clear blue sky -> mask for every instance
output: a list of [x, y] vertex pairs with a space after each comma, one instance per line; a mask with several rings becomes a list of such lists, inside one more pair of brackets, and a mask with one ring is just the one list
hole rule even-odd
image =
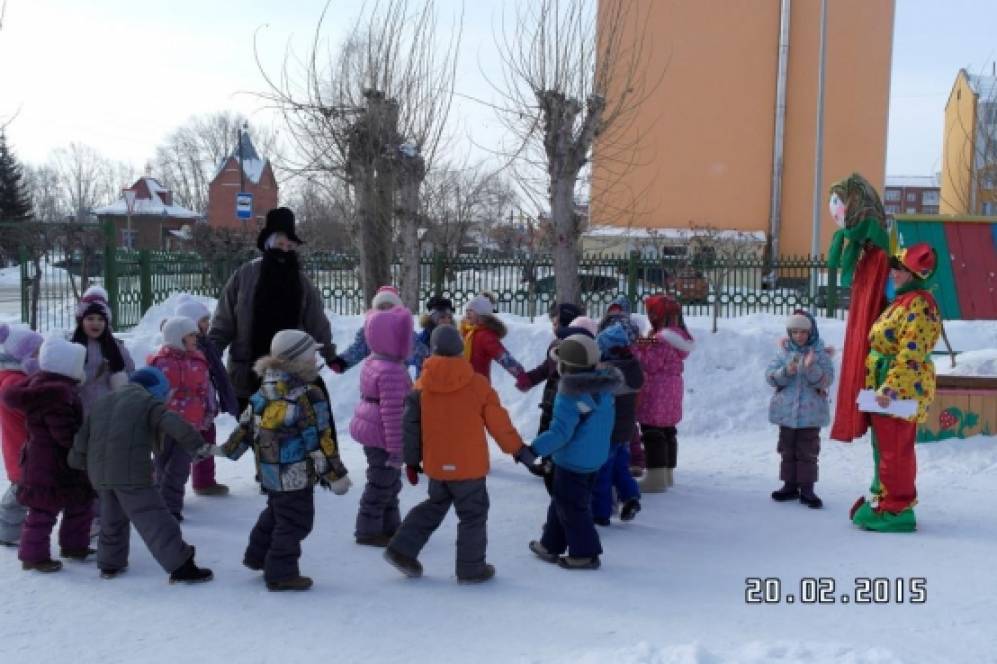
[[[325, 0], [259, 0], [238, 3], [219, 0], [166, 0], [144, 3], [127, 0], [8, 0], [6, 23], [0, 35], [0, 117], [21, 109], [8, 134], [21, 160], [43, 162], [52, 150], [74, 140], [93, 145], [110, 157], [132, 163], [139, 170], [165, 135], [191, 115], [234, 107], [262, 122], [271, 121], [257, 99], [240, 91], [260, 90], [262, 83], [252, 57], [253, 34], [258, 27], [263, 59], [272, 71], [278, 67], [287, 41], [303, 50]], [[997, 0], [897, 0], [887, 166], [888, 174], [931, 174], [939, 169], [944, 102], [959, 67], [987, 73], [997, 54]], [[465, 5], [464, 41], [457, 85], [459, 92], [486, 100], [494, 97], [480, 70], [498, 79], [501, 75], [491, 32], [508, 5], [501, 0], [468, 0]], [[452, 117], [458, 139], [472, 133], [486, 142], [498, 136], [497, 124], [487, 107], [460, 99]], [[326, 34], [334, 37], [345, 30], [361, 4], [359, 0], [334, 0]], [[460, 4], [457, 0], [439, 0], [441, 24], [447, 25]]]

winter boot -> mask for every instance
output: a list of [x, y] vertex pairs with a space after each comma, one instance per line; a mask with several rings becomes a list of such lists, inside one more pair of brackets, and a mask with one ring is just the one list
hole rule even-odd
[[26, 571], [34, 570], [43, 573], [49, 573], [56, 572], [62, 569], [63, 566], [61, 562], [49, 559], [44, 560], [32, 563], [33, 562], [22, 561], [22, 569]]
[[465, 576], [458, 575], [458, 584], [475, 584], [484, 582], [492, 579], [495, 575], [495, 567], [490, 564], [486, 564], [481, 572], [475, 575]]
[[383, 548], [387, 547], [391, 539], [392, 535], [384, 534], [363, 535], [356, 535], [355, 540], [358, 545], [362, 545]]
[[580, 557], [564, 556], [559, 558], [557, 562], [559, 566], [565, 569], [582, 570], [595, 570], [599, 568], [601, 564], [598, 555], [590, 557]]
[[97, 553], [95, 549], [91, 548], [79, 549], [81, 550], [60, 548], [60, 558], [70, 559], [78, 561], [85, 561], [86, 558]]
[[109, 568], [100, 570], [100, 577], [103, 579], [112, 579], [117, 577], [126, 572], [128, 566], [126, 565], [120, 568]]
[[630, 465], [629, 469], [631, 476], [635, 478], [641, 478], [644, 473], [644, 468], [640, 466]]
[[783, 502], [796, 499], [800, 496], [798, 485], [794, 482], [785, 482], [782, 488], [772, 492], [771, 495], [772, 499], [779, 502]]
[[641, 493], [664, 493], [667, 489], [667, 473], [665, 468], [649, 468], [645, 472], [644, 477], [638, 482]]
[[665, 474], [666, 486], [669, 488], [674, 485], [673, 473], [674, 475], [674, 468], [665, 468]]
[[530, 550], [538, 557], [542, 560], [549, 563], [558, 563], [559, 556], [547, 550], [540, 541], [530, 541], [529, 546]]
[[813, 492], [813, 483], [805, 483], [800, 486], [800, 502], [812, 509], [820, 509], [823, 504], [821, 499]]
[[287, 591], [296, 592], [305, 591], [311, 588], [313, 584], [312, 578], [300, 575], [277, 581], [267, 581], [266, 585], [269, 592], [283, 592]]
[[402, 554], [389, 546], [385, 550], [383, 556], [386, 561], [407, 577], [412, 578], [418, 578], [422, 576], [423, 572], [423, 568], [420, 562], [416, 559]]
[[620, 517], [622, 521], [630, 521], [634, 519], [637, 514], [641, 511], [641, 506], [639, 498], [633, 497], [624, 502], [621, 509]]
[[170, 574], [169, 581], [171, 584], [180, 583], [200, 583], [209, 581], [213, 579], [213, 574], [211, 570], [206, 568], [199, 568], [194, 562], [194, 554], [182, 565]]
[[673, 472], [677, 464], [677, 453], [678, 445], [676, 428], [673, 426], [664, 428], [664, 436], [665, 442], [664, 446], [665, 462], [663, 464], [667, 471], [666, 475], [667, 487], [673, 486]]
[[245, 557], [242, 562], [243, 566], [255, 572], [264, 571], [264, 564]]
[[606, 527], [610, 526], [610, 519], [605, 517], [593, 517], [593, 522], [597, 525], [601, 526]]
[[226, 496], [229, 492], [229, 486], [215, 482], [214, 484], [200, 488], [196, 488], [193, 490], [196, 495], [201, 496]]

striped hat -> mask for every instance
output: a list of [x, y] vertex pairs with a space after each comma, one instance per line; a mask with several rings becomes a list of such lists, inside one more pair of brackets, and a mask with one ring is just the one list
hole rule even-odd
[[294, 360], [303, 356], [307, 353], [313, 353], [321, 348], [323, 344], [318, 344], [310, 335], [302, 331], [293, 329], [280, 330], [273, 338], [271, 342], [271, 355], [280, 357], [287, 360]]

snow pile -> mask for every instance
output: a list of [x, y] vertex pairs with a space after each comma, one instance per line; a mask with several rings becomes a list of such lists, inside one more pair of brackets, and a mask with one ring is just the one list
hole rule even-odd
[[937, 358], [936, 367], [939, 373], [962, 376], [997, 376], [997, 348], [980, 349], [961, 353], [956, 356], [956, 366], [952, 367], [947, 358]]

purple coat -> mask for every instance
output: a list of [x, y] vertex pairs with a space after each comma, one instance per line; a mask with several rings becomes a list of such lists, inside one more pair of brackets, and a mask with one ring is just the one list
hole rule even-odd
[[411, 355], [412, 345], [413, 319], [410, 312], [401, 306], [385, 311], [374, 311], [368, 314], [364, 327], [365, 336], [372, 352], [363, 367], [360, 382], [361, 398], [350, 424], [350, 435], [363, 445], [385, 449], [389, 453], [391, 462], [400, 465], [402, 457], [402, 419], [405, 399], [411, 388], [411, 380], [404, 362]]
[[682, 328], [670, 327], [660, 331], [650, 339], [639, 340], [632, 348], [634, 354], [639, 360], [645, 376], [645, 381], [638, 400], [636, 415], [639, 423], [658, 427], [675, 426], [682, 420], [683, 378], [684, 360], [695, 346], [690, 336]]
[[24, 383], [10, 387], [3, 395], [4, 405], [25, 413], [27, 426], [27, 441], [22, 453], [21, 464], [22, 474], [17, 496], [20, 503], [29, 507], [56, 510], [68, 503], [86, 502], [95, 496], [84, 471], [71, 469], [66, 460], [76, 432], [83, 422], [83, 411], [76, 381], [62, 375], [41, 371], [29, 377]]

